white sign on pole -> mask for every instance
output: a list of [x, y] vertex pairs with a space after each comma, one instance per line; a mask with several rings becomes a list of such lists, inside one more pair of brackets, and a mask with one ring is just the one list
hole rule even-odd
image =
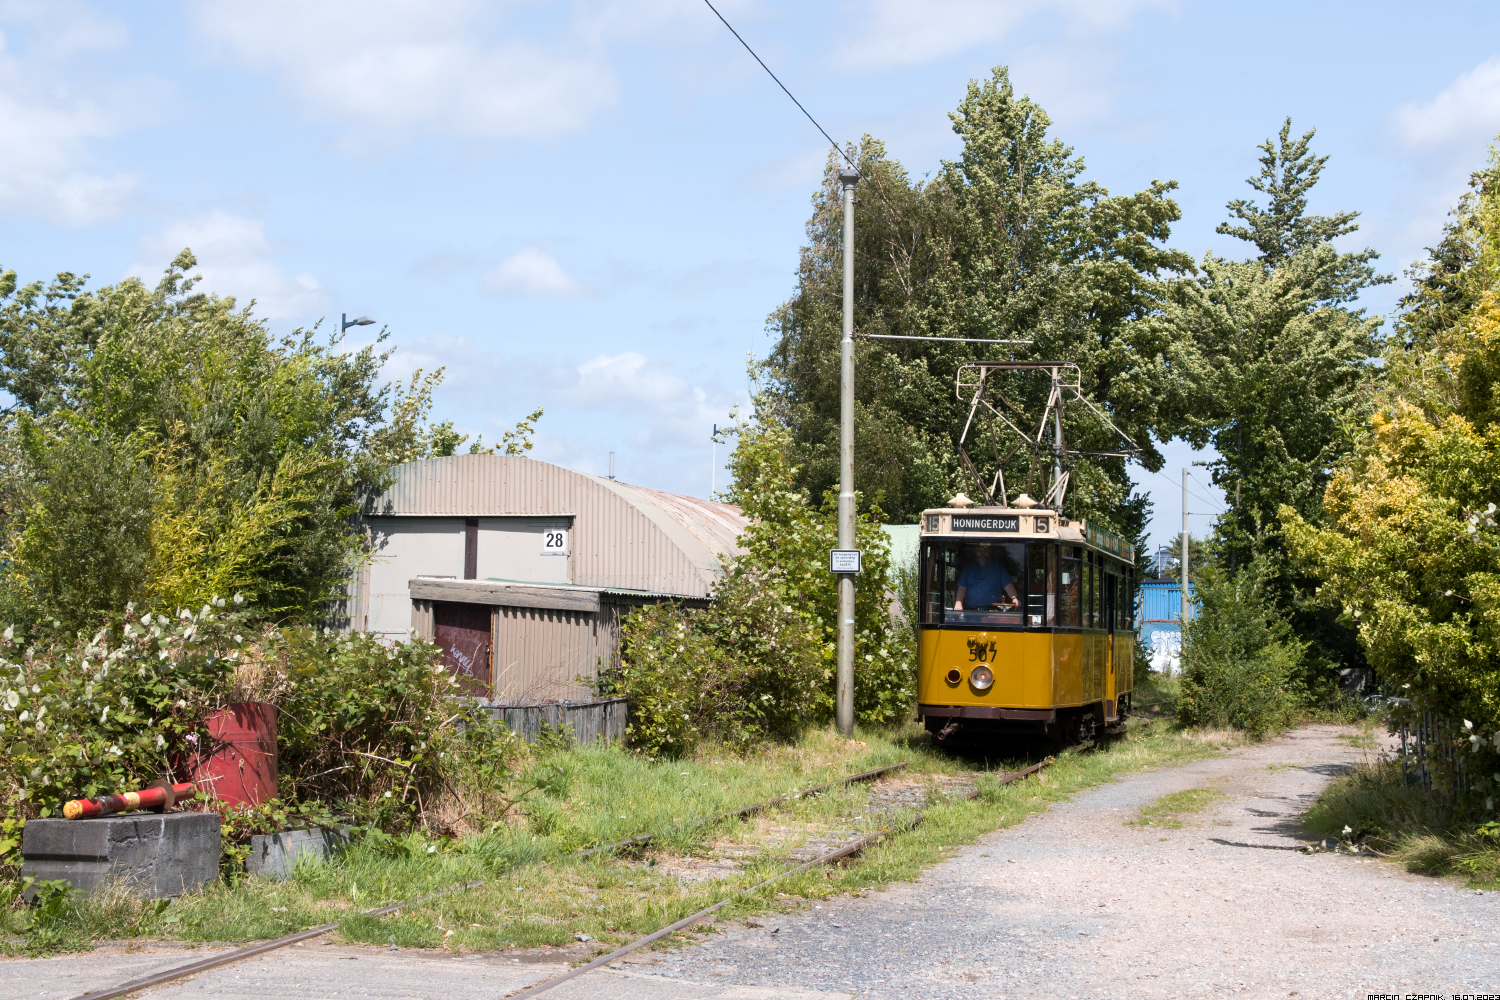
[[862, 562], [860, 550], [847, 550], [835, 549], [830, 551], [830, 572], [837, 574], [856, 574], [862, 572]]

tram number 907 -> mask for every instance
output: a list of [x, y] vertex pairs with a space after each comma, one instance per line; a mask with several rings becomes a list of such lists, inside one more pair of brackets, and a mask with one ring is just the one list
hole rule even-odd
[[971, 638], [968, 642], [971, 662], [994, 662], [997, 654], [995, 641]]

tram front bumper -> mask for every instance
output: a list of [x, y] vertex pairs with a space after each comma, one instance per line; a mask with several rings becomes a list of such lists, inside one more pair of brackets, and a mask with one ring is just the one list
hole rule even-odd
[[1015, 709], [986, 706], [964, 705], [938, 705], [918, 704], [918, 713], [925, 717], [946, 717], [950, 718], [1039, 722], [1047, 723], [1056, 721], [1057, 713], [1055, 709]]

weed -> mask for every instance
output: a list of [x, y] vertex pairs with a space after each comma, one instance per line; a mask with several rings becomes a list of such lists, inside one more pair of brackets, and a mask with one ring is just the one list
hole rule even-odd
[[[860, 834], [902, 822], [912, 811], [873, 812], [871, 784], [843, 786], [794, 801], [766, 816], [695, 826], [691, 820], [824, 782], [841, 775], [910, 759], [900, 779], [926, 785], [922, 824], [835, 867], [803, 873], [734, 901], [722, 918], [746, 916], [916, 878], [924, 869], [991, 830], [1008, 827], [1120, 772], [1202, 758], [1230, 744], [1232, 735], [1182, 732], [1157, 723], [1089, 752], [1066, 751], [1039, 777], [999, 786], [993, 776], [1036, 760], [950, 754], [932, 747], [920, 727], [860, 733], [860, 742], [846, 741], [829, 729], [815, 729], [794, 745], [771, 748], [758, 758], [700, 756], [686, 761], [651, 761], [614, 747], [584, 746], [548, 758], [547, 787], [527, 799], [528, 821], [451, 841], [417, 834], [363, 838], [326, 862], [304, 856], [285, 883], [251, 876], [235, 887], [221, 883], [166, 906], [122, 897], [76, 901], [61, 919], [68, 940], [171, 938], [189, 941], [241, 941], [275, 937], [319, 923], [336, 922], [343, 940], [466, 951], [568, 945], [585, 935], [600, 949], [631, 939], [786, 869], [787, 852], [812, 836]], [[703, 864], [718, 841], [764, 847], [722, 878], [693, 881], [684, 863]], [[573, 850], [647, 831], [659, 834], [648, 850], [576, 859]], [[392, 917], [366, 918], [361, 911], [476, 879], [483, 885], [403, 909]], [[981, 795], [971, 801], [942, 795], [937, 775], [976, 774]]]
[[1128, 821], [1127, 825], [1154, 826], [1176, 829], [1182, 827], [1181, 816], [1201, 812], [1226, 797], [1216, 789], [1198, 788], [1165, 795], [1141, 807], [1135, 820]]
[[1459, 876], [1475, 887], [1500, 887], [1500, 825], [1492, 822], [1476, 826], [1457, 817], [1446, 796], [1403, 781], [1398, 761], [1385, 760], [1359, 765], [1353, 774], [1331, 784], [1303, 820], [1309, 830], [1331, 834], [1382, 853], [1403, 865], [1408, 871], [1438, 876]]

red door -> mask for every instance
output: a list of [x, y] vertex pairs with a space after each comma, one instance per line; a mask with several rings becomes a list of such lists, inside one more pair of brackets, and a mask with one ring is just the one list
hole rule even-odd
[[491, 684], [492, 610], [489, 606], [464, 603], [436, 602], [434, 608], [434, 640], [443, 652], [443, 664], [458, 680], [466, 695], [487, 695]]

